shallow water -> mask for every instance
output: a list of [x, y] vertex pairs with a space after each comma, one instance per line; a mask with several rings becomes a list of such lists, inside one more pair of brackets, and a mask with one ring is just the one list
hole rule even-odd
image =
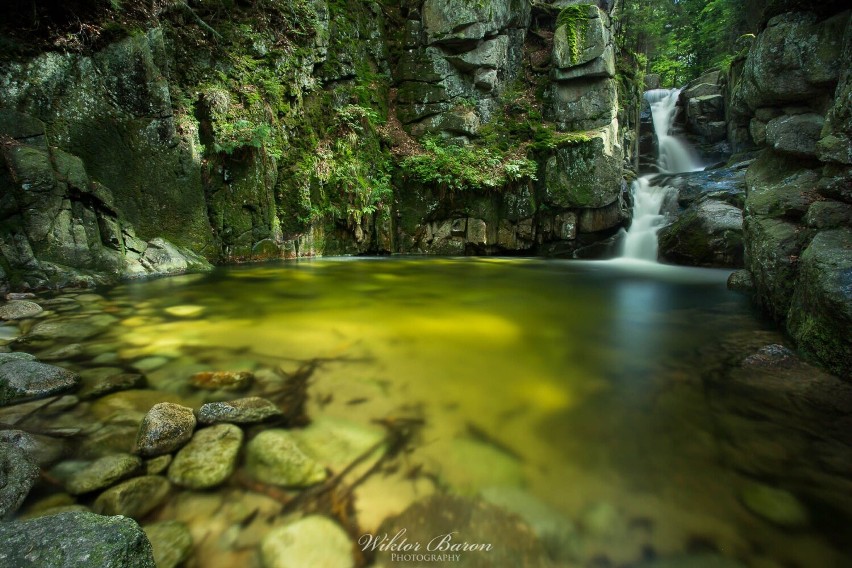
[[[192, 390], [188, 377], [203, 370], [291, 370], [312, 358], [327, 358], [312, 377], [310, 415], [338, 418], [362, 424], [391, 416], [421, 416], [426, 422], [420, 441], [397, 476], [372, 478], [357, 492], [359, 520], [365, 532], [436, 488], [505, 502], [520, 494], [542, 501], [576, 529], [571, 565], [629, 565], [648, 558], [714, 551], [752, 566], [849, 566], [848, 514], [830, 496], [846, 488], [827, 482], [825, 491], [802, 495], [777, 464], [799, 465], [807, 457], [798, 446], [785, 447], [786, 431], [799, 431], [799, 417], [766, 419], [758, 401], [750, 411], [751, 401], [718, 395], [718, 379], [756, 348], [784, 340], [752, 312], [747, 298], [725, 290], [728, 271], [671, 267], [635, 261], [594, 262], [505, 259], [437, 259], [385, 258], [316, 260], [225, 268], [212, 273], [130, 283], [74, 298], [84, 312], [114, 316], [104, 332], [79, 342], [82, 352], [60, 363], [78, 370], [101, 366], [145, 370], [149, 387], [197, 408], [202, 402], [247, 396]], [[212, 495], [183, 492], [153, 517], [188, 520], [199, 547], [193, 566], [228, 565], [251, 553], [252, 539], [229, 534], [226, 520], [215, 526], [204, 504]], [[811, 523], [794, 529], [779, 527], [743, 506], [742, 491], [754, 480], [791, 490], [811, 509]], [[55, 424], [81, 425], [108, 415], [111, 407], [103, 400], [81, 406]], [[784, 460], [761, 462], [761, 450], [735, 449], [738, 429], [754, 448], [780, 447]], [[65, 341], [32, 341], [17, 348], [45, 355]], [[252, 498], [229, 487], [220, 491], [231, 502]], [[849, 458], [849, 447], [834, 446], [839, 462]], [[821, 479], [821, 473], [793, 481]]]

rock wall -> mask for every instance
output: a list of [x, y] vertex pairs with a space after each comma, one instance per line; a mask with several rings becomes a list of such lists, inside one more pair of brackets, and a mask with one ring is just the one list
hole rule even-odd
[[[87, 25], [107, 42], [69, 34], [0, 60], [0, 134], [5, 166], [0, 171], [0, 279], [17, 289], [107, 282], [123, 277], [203, 267], [208, 263], [315, 255], [408, 252], [439, 254], [545, 253], [567, 255], [612, 235], [629, 216], [622, 174], [624, 132], [619, 128], [615, 52], [610, 14], [594, 4], [565, 0], [532, 4], [523, 0], [406, 0], [397, 7], [352, 0], [260, 0], [236, 6], [225, 16], [215, 2], [163, 3], [160, 11], [134, 21], [130, 11]], [[456, 152], [453, 147], [470, 149], [474, 183], [415, 175], [434, 151]]]
[[852, 35], [849, 10], [825, 16], [807, 12], [788, 12], [773, 17], [754, 41], [745, 60], [729, 74], [728, 129], [735, 151], [753, 147], [760, 152], [746, 174], [747, 195], [744, 212], [745, 265], [752, 277], [756, 302], [786, 327], [803, 352], [847, 378], [852, 370], [852, 239], [852, 121], [850, 114]]

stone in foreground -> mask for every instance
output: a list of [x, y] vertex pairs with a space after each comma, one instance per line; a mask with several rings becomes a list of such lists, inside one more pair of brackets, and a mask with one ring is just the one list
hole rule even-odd
[[260, 546], [262, 564], [264, 568], [297, 568], [306, 567], [351, 568], [355, 566], [352, 554], [352, 543], [343, 529], [329, 518], [319, 515], [312, 515], [285, 526], [274, 529], [267, 534]]
[[71, 390], [77, 386], [80, 380], [78, 375], [63, 368], [34, 361], [26, 360], [10, 360], [0, 366], [0, 406], [41, 398]]
[[83, 512], [68, 512], [21, 522], [0, 524], [0, 565], [18, 568], [38, 567], [65, 568], [97, 567], [102, 568], [156, 568], [150, 543], [137, 523], [126, 517], [109, 517]]
[[204, 489], [214, 487], [225, 482], [234, 471], [243, 438], [243, 431], [231, 424], [219, 424], [203, 430], [199, 430], [188, 444], [177, 453], [170, 467], [168, 474], [169, 480], [177, 485], [192, 489]]
[[327, 473], [322, 466], [306, 455], [297, 445], [291, 432], [279, 429], [263, 431], [247, 444], [246, 467], [251, 476], [260, 482], [290, 487], [306, 487], [323, 481], [327, 477]]
[[39, 474], [39, 469], [27, 452], [12, 443], [0, 441], [0, 519], [3, 519], [15, 512], [20, 506], [28, 494]]
[[108, 515], [122, 515], [139, 519], [161, 504], [168, 494], [171, 484], [162, 476], [144, 476], [130, 479], [103, 492], [95, 501], [93, 507], [97, 513]]
[[136, 442], [136, 452], [143, 456], [148, 457], [169, 453], [183, 446], [192, 436], [196, 423], [196, 419], [191, 409], [177, 404], [164, 402], [154, 405], [145, 416], [140, 426]]
[[187, 526], [179, 521], [164, 521], [144, 526], [144, 530], [153, 548], [153, 553], [157, 568], [175, 568], [185, 561], [192, 551], [193, 541], [191, 534]]

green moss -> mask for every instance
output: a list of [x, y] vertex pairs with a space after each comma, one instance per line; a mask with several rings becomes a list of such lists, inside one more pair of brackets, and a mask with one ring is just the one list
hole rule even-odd
[[565, 27], [566, 40], [572, 63], [576, 63], [579, 59], [581, 47], [588, 23], [589, 8], [593, 6], [589, 4], [579, 4], [568, 6], [562, 9], [557, 18], [556, 25], [557, 33], [560, 27]]

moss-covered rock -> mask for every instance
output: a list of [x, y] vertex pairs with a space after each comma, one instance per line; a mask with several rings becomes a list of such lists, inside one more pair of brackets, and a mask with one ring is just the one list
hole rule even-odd
[[696, 266], [711, 266], [740, 267], [743, 263], [742, 212], [738, 207], [712, 199], [705, 199], [691, 206], [678, 217], [676, 221], [662, 230], [659, 235], [659, 253], [661, 259], [678, 264]]
[[852, 229], [846, 227], [838, 229], [819, 231], [799, 258], [799, 277], [788, 316], [787, 328], [803, 351], [839, 375], [847, 378], [852, 377], [852, 344], [848, 341], [852, 334]]

